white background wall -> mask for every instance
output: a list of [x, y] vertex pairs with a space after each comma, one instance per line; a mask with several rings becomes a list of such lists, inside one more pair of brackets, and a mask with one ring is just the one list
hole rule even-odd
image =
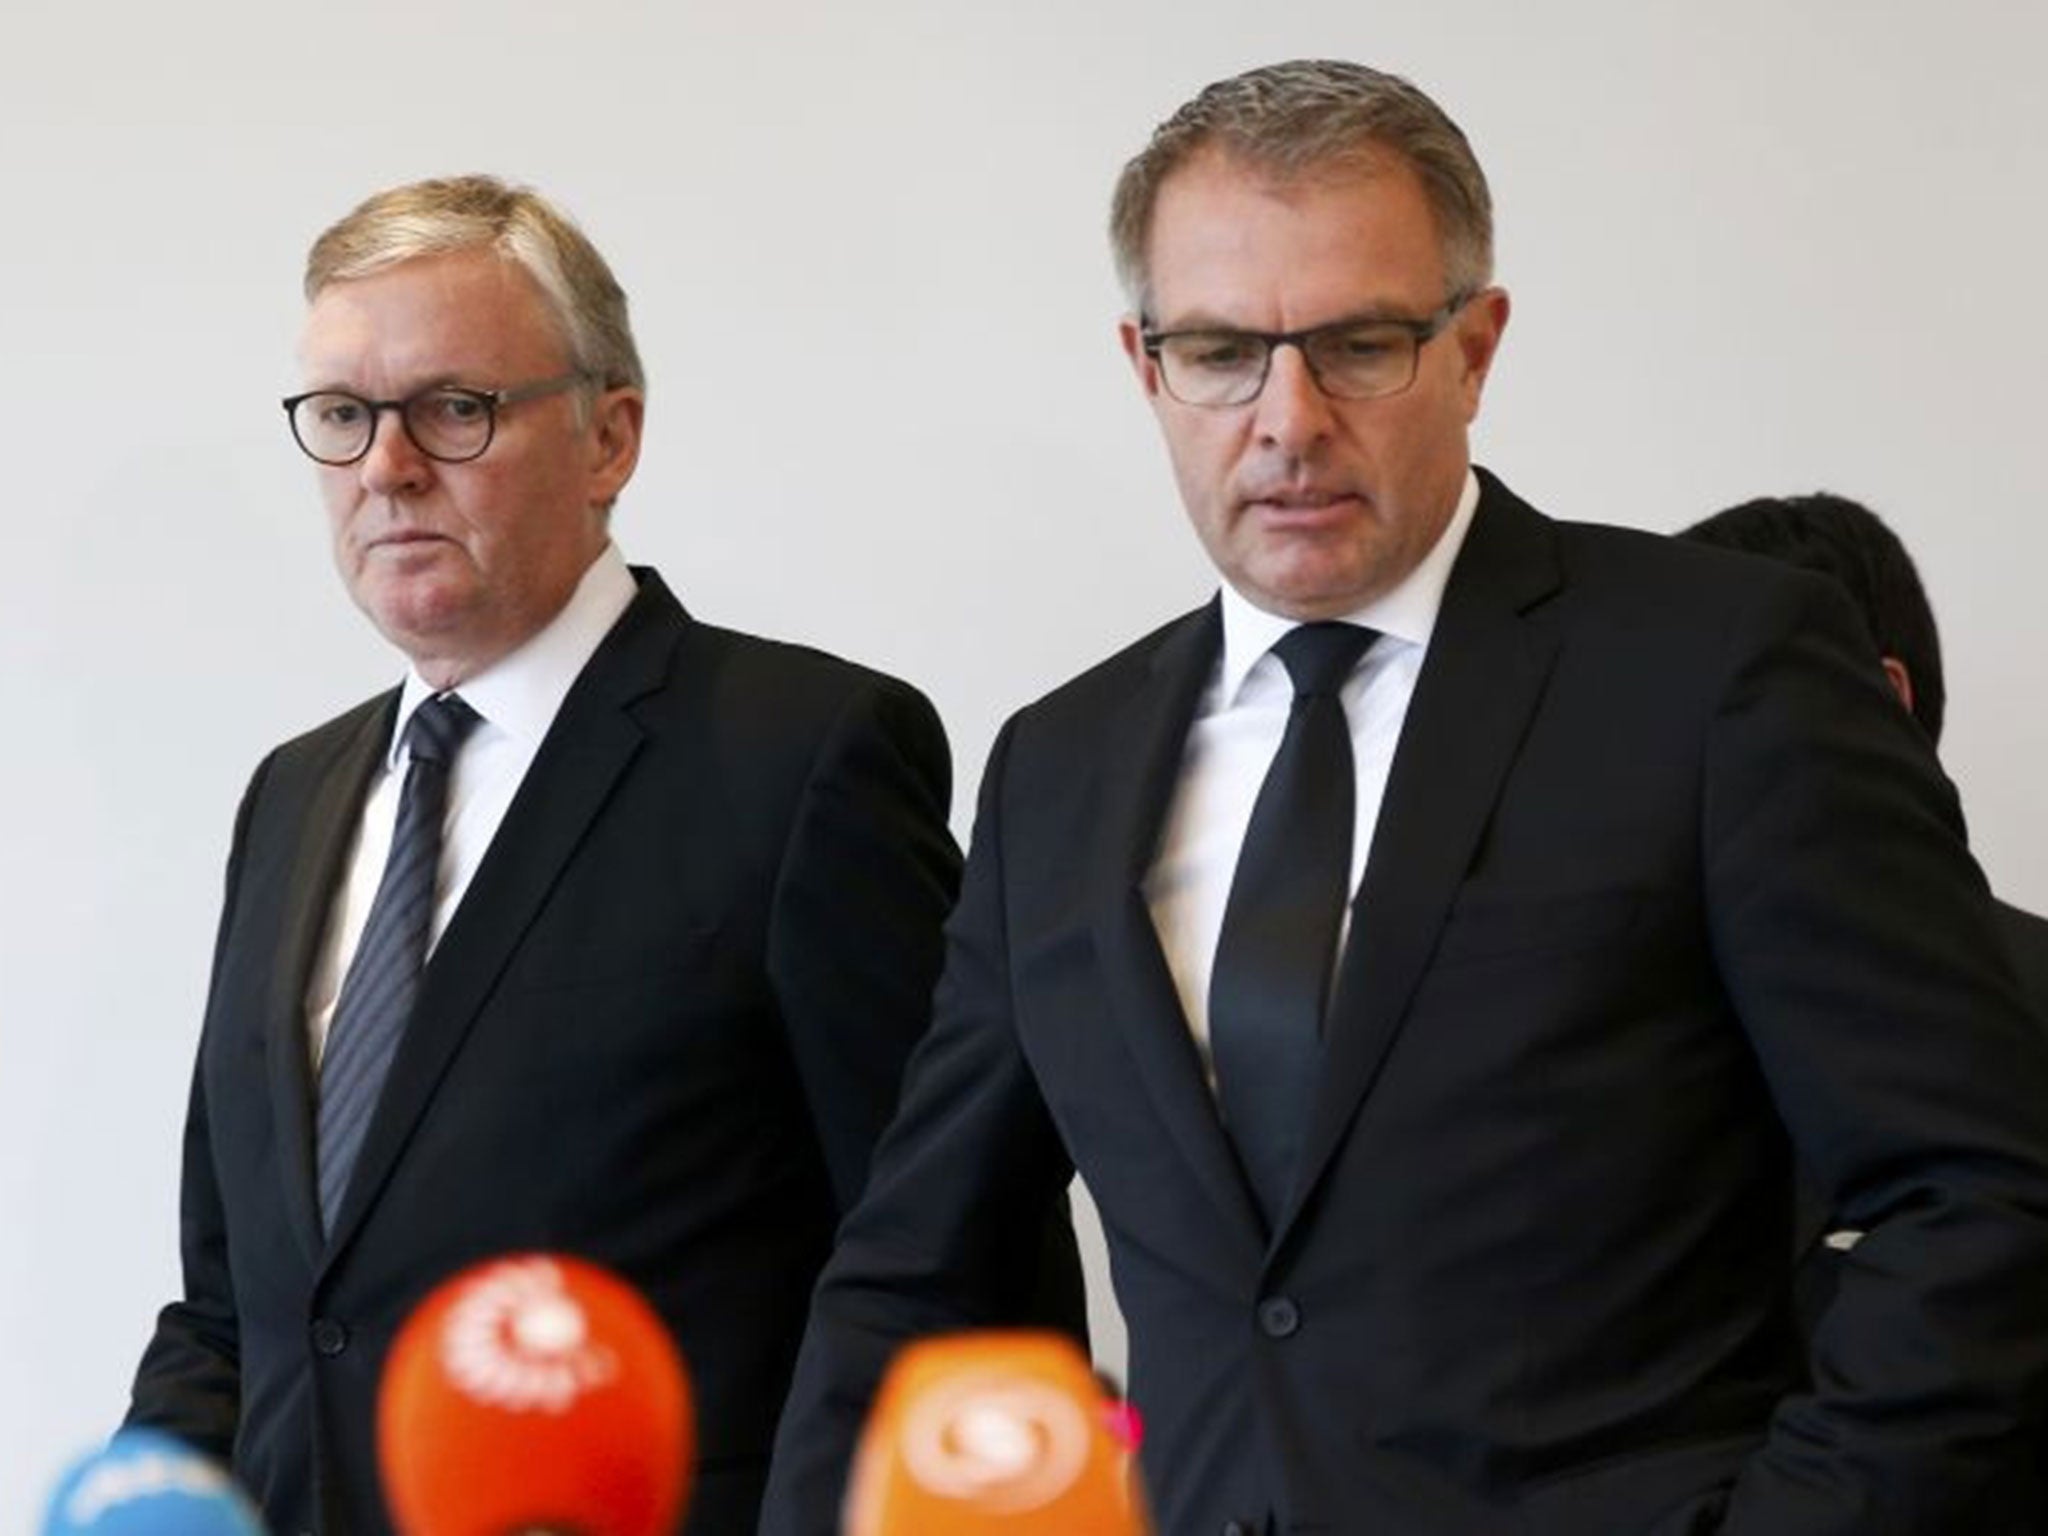
[[1994, 885], [2021, 904], [2048, 907], [2040, 596], [2048, 507], [2030, 466], [2044, 401], [2048, 10], [2034, 0], [1570, 0], [1381, 5], [1348, 0], [1041, 0], [1005, 9], [948, 0], [594, 6], [557, 0], [57, 6], [17, 0], [0, 21], [0, 971], [0, 1530], [27, 1530], [56, 1466], [115, 1421], [155, 1306], [175, 1287], [175, 1151], [232, 808], [262, 749], [392, 680], [397, 668], [333, 579], [311, 483], [274, 402], [292, 384], [300, 257], [315, 232], [371, 188], [425, 174], [490, 168], [539, 184], [583, 220], [628, 286], [653, 383], [646, 457], [616, 523], [629, 556], [658, 563], [700, 616], [821, 643], [914, 678], [936, 698], [957, 744], [962, 825], [986, 746], [1006, 710], [1208, 592], [1149, 421], [1113, 343], [1118, 304], [1101, 233], [1112, 177], [1156, 122], [1205, 81], [1260, 61], [1311, 53], [1359, 57], [1414, 75], [1464, 123], [1493, 178], [1514, 317], [1478, 439], [1478, 456], [1554, 513], [1668, 529], [1748, 494], [1832, 487], [1874, 502], [1918, 553], [1942, 621], [1954, 698], [1946, 753]]

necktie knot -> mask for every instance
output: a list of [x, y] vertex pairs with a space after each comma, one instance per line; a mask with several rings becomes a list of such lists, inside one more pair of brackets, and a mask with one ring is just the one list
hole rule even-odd
[[482, 721], [478, 713], [455, 693], [444, 693], [433, 697], [416, 709], [405, 730], [405, 744], [412, 759], [447, 766], [453, 759], [465, 738]]
[[1287, 634], [1272, 649], [1287, 668], [1298, 698], [1335, 694], [1377, 636], [1374, 630], [1343, 622], [1322, 621], [1302, 624]]

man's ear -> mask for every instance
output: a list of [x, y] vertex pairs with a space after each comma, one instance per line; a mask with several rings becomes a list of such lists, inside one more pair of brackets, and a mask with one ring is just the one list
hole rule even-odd
[[1880, 663], [1896, 694], [1909, 713], [1914, 710], [1914, 691], [1910, 671], [1902, 660], [1894, 656], [1886, 655], [1880, 658]]
[[1118, 328], [1119, 340], [1148, 400], [1156, 400], [1160, 391], [1157, 363], [1145, 352], [1141, 323], [1135, 315], [1126, 315], [1120, 320]]
[[608, 505], [615, 500], [633, 474], [640, 451], [644, 413], [644, 397], [636, 388], [622, 387], [601, 391], [591, 404], [592, 504]]
[[1452, 334], [1462, 366], [1459, 384], [1464, 394], [1468, 421], [1477, 415], [1485, 384], [1509, 318], [1511, 307], [1509, 296], [1504, 288], [1490, 287], [1476, 294], [1452, 322]]

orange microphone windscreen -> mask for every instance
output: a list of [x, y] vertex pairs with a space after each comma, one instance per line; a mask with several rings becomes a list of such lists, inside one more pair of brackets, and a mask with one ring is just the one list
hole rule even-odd
[[1106, 1396], [1075, 1345], [1055, 1333], [993, 1332], [928, 1339], [904, 1348], [890, 1369], [864, 1429], [847, 1496], [842, 1536], [1147, 1536], [1150, 1526], [1132, 1458], [1132, 1419]]
[[563, 1256], [530, 1253], [491, 1261], [461, 1272], [431, 1292], [400, 1329], [380, 1383], [377, 1430], [380, 1467], [393, 1521], [402, 1536], [496, 1536], [537, 1530], [587, 1536], [672, 1536], [682, 1519], [694, 1455], [694, 1417], [684, 1364], [663, 1321], [631, 1285], [595, 1264]]

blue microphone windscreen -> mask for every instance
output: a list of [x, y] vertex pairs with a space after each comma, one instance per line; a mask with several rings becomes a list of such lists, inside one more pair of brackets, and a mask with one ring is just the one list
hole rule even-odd
[[170, 1436], [152, 1430], [126, 1429], [115, 1435], [105, 1448], [82, 1459], [67, 1472], [49, 1501], [40, 1536], [263, 1536], [261, 1521], [249, 1503], [217, 1466]]

